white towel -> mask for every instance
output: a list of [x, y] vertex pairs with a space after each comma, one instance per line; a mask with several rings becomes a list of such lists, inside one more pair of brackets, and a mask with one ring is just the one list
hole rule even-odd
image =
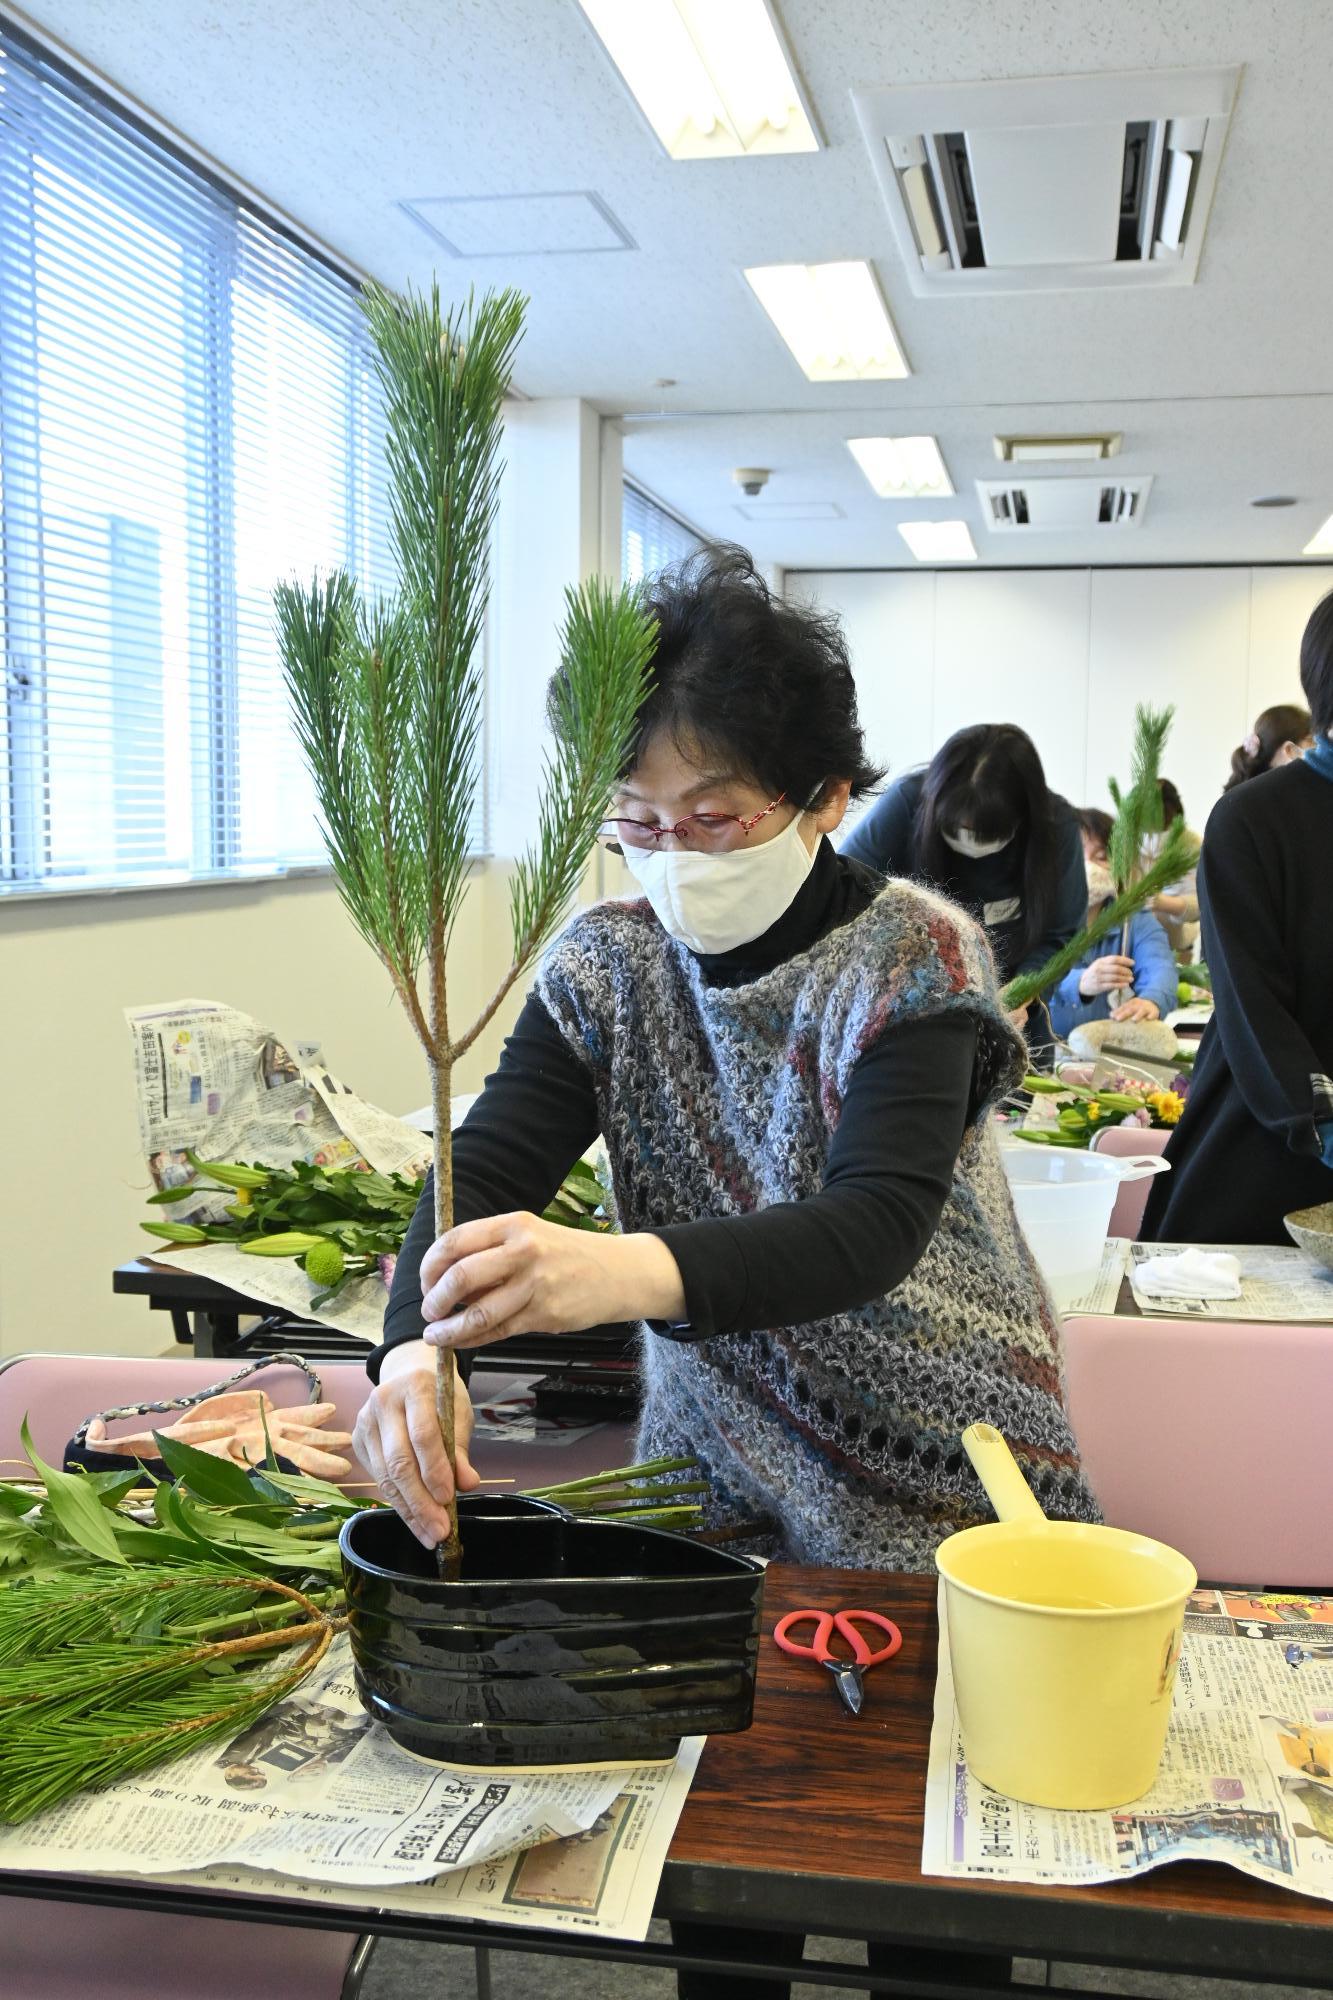
[[1191, 1247], [1181, 1253], [1155, 1256], [1138, 1265], [1133, 1272], [1133, 1288], [1151, 1298], [1210, 1299], [1237, 1300], [1241, 1295], [1241, 1265], [1236, 1257], [1226, 1253], [1210, 1253]]

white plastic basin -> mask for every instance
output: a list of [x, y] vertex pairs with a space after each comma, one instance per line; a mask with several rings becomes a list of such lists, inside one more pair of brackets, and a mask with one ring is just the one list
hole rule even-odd
[[1019, 1141], [1000, 1148], [1021, 1228], [1058, 1304], [1065, 1303], [1092, 1281], [1099, 1268], [1120, 1181], [1166, 1170], [1168, 1163], [1158, 1156], [1116, 1157], [1067, 1148], [1044, 1147]]

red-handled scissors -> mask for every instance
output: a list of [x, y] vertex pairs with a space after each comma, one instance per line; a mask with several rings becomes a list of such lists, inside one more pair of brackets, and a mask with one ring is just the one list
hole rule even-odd
[[[779, 1620], [773, 1632], [774, 1643], [787, 1654], [819, 1660], [833, 1674], [837, 1692], [849, 1714], [860, 1715], [864, 1696], [863, 1677], [866, 1670], [893, 1657], [903, 1644], [900, 1629], [889, 1619], [871, 1610], [841, 1609], [833, 1612], [811, 1609], [791, 1611]], [[878, 1628], [889, 1642], [873, 1652], [858, 1627], [858, 1622]], [[814, 1620], [815, 1634], [808, 1644], [789, 1636], [794, 1625]], [[832, 1653], [830, 1645], [835, 1631], [852, 1651], [851, 1660]]]

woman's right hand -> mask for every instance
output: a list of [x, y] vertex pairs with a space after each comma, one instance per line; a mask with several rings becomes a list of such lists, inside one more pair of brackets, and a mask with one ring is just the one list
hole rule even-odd
[[[455, 1489], [440, 1431], [435, 1402], [436, 1352], [421, 1339], [394, 1346], [384, 1357], [379, 1381], [358, 1416], [353, 1435], [354, 1451], [383, 1494], [426, 1548], [433, 1549], [448, 1535], [447, 1505]], [[474, 1420], [466, 1384], [458, 1377], [455, 1398], [455, 1446], [459, 1492], [468, 1492], [481, 1484], [467, 1456]]]
[[1079, 993], [1086, 998], [1132, 986], [1135, 974], [1133, 958], [1113, 954], [1097, 959], [1083, 971], [1079, 983]]

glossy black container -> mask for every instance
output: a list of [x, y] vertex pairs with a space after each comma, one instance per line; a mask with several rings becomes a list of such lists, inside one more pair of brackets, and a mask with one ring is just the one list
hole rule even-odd
[[340, 1543], [358, 1691], [366, 1708], [404, 1748], [441, 1761], [483, 1765], [557, 1764], [670, 1757], [683, 1735], [744, 1730], [752, 1719], [763, 1565], [666, 1532], [622, 1523], [577, 1519], [540, 1501], [471, 1495], [459, 1505], [465, 1563], [459, 1581], [441, 1582], [430, 1554], [388, 1509], [359, 1513], [343, 1526]]

